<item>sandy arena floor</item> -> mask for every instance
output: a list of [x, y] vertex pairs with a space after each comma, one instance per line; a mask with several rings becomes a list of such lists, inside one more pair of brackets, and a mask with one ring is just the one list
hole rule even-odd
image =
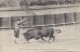
[[[34, 52], [32, 51], [39, 52], [47, 52], [47, 51], [49, 52], [56, 51], [54, 52], [58, 51], [62, 51], [60, 52], [65, 51], [73, 51], [77, 52], [75, 51], [80, 51], [80, 25], [75, 25], [77, 26], [72, 25], [70, 26], [63, 26], [57, 27], [57, 29], [61, 29], [62, 32], [60, 33], [56, 33], [55, 31], [55, 38], [56, 36], [55, 42], [47, 43], [49, 42], [45, 42], [41, 43], [40, 41], [42, 40], [34, 40], [34, 39], [29, 41], [32, 43], [25, 43], [24, 44], [25, 40], [23, 36], [24, 35], [20, 35], [19, 43], [17, 44], [14, 43], [14, 37], [13, 30], [0, 30], [0, 52], [28, 52], [26, 51], [30, 52]], [[24, 30], [25, 31], [21, 30], [21, 34], [24, 32], [26, 31]]]

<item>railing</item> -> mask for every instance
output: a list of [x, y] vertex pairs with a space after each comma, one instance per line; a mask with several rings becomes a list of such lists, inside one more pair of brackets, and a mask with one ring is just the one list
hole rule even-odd
[[[22, 28], [32, 28], [40, 26], [45, 27], [51, 27], [55, 26], [55, 27], [60, 25], [65, 26], [69, 24], [74, 24], [72, 25], [80, 24], [80, 22], [73, 22], [69, 23], [64, 23], [56, 24], [52, 24], [42, 25], [38, 25], [26, 26], [19, 26]], [[13, 29], [15, 27], [0, 27], [0, 29]]]

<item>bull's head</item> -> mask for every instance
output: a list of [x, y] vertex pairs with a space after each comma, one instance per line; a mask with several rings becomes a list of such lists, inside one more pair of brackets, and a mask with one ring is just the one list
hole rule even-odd
[[23, 35], [26, 35], [26, 33], [23, 33]]

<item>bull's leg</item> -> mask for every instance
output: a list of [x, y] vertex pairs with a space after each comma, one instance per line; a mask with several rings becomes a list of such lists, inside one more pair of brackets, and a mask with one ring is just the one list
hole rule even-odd
[[43, 37], [40, 38], [45, 42], [46, 42], [46, 39], [45, 41]]
[[41, 40], [43, 40], [45, 42], [47, 41], [43, 38], [44, 37], [39, 36]]
[[26, 42], [23, 43], [28, 43], [29, 42], [29, 38], [27, 37], [25, 37]]
[[53, 39], [53, 43], [55, 39], [55, 36], [52, 36], [51, 38], [50, 36], [48, 41], [49, 43], [52, 37]]
[[27, 44], [29, 41], [29, 39], [27, 39]]
[[53, 43], [55, 39], [55, 36], [53, 36]]
[[48, 42], [50, 42], [50, 41], [53, 36], [53, 33], [50, 29], [48, 36], [49, 37]]
[[53, 32], [52, 34], [50, 31], [49, 36], [48, 42], [51, 40]]
[[50, 41], [52, 37], [50, 36], [48, 40], [48, 43]]
[[50, 36], [48, 40], [48, 43], [51, 39], [52, 37], [53, 39], [53, 43], [55, 39], [55, 36]]
[[26, 43], [30, 43], [28, 39], [25, 43], [24, 41], [24, 45]]
[[29, 40], [31, 39], [27, 39], [27, 42], [25, 43], [30, 43]]

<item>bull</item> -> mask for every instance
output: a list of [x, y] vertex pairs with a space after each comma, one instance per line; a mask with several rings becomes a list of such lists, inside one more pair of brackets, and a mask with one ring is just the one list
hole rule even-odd
[[[42, 37], [47, 37], [45, 38], [49, 37], [48, 41], [47, 39], [48, 43], [51, 39], [52, 37], [53, 39], [53, 43], [55, 39], [54, 32], [55, 29], [51, 28], [42, 28], [38, 29], [34, 28], [35, 29], [30, 29], [27, 31], [25, 31], [27, 32], [23, 34], [26, 41], [28, 42], [29, 40], [35, 38], [33, 39], [39, 40], [37, 39], [41, 39], [46, 42], [46, 40]], [[56, 31], [59, 33], [62, 31], [58, 30]]]

